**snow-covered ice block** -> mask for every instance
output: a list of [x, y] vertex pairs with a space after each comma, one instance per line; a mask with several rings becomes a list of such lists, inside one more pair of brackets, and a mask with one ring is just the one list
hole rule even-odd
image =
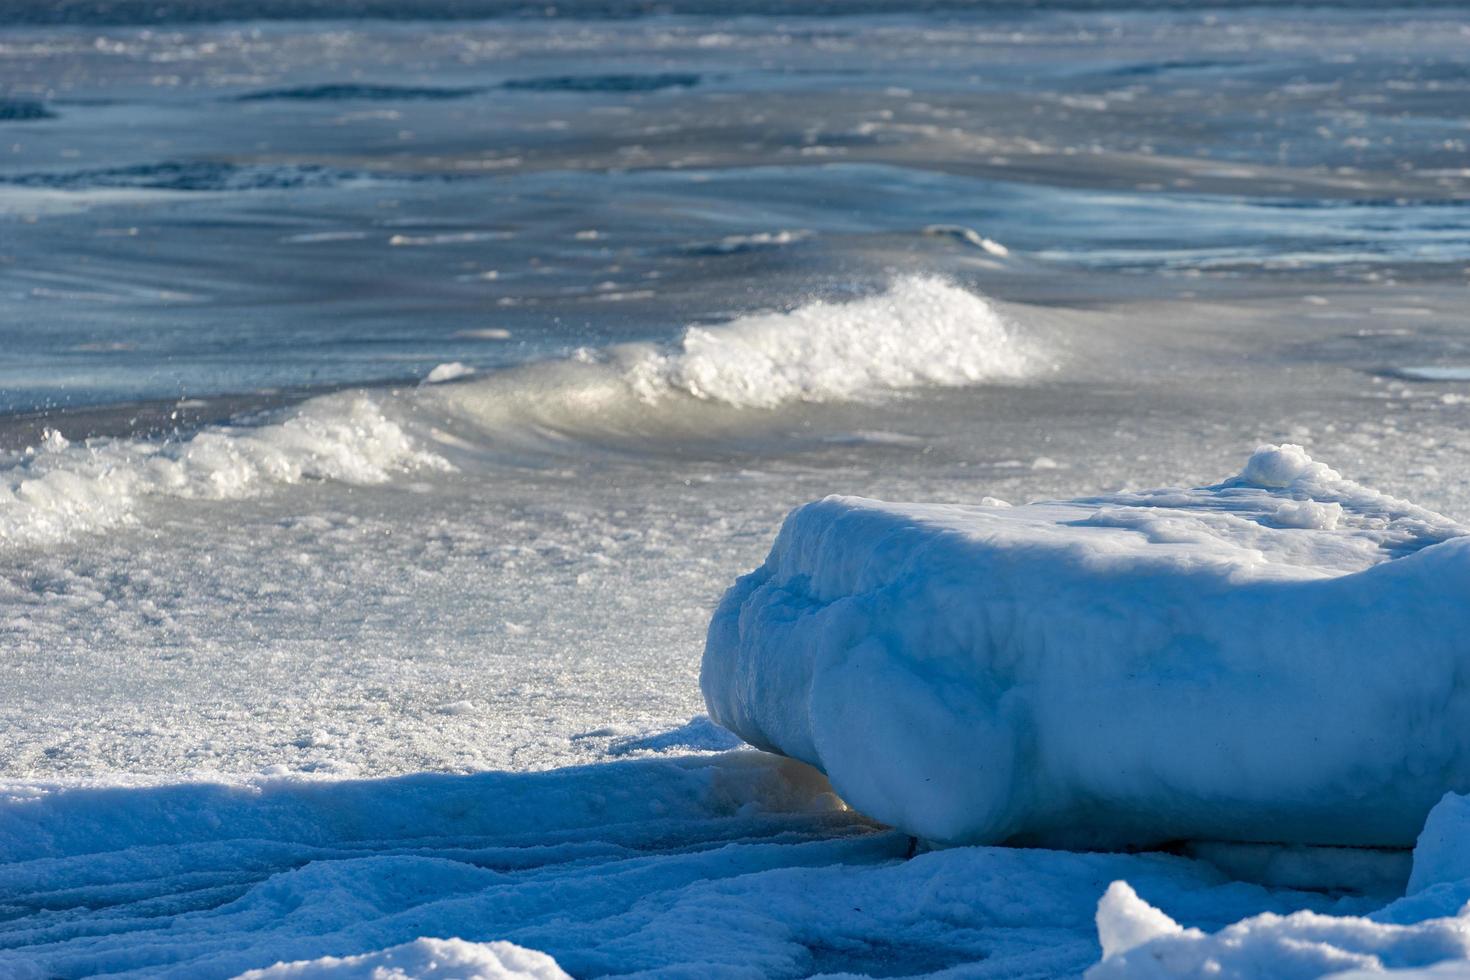
[[824, 770], [847, 802], [871, 816], [935, 842], [1031, 841], [1067, 846], [1141, 844], [1180, 839], [1411, 846], [1430, 808], [1446, 792], [1470, 787], [1470, 527], [1358, 485], [1288, 445], [1258, 449], [1240, 475], [1214, 487], [1133, 492], [1016, 507], [917, 505], [830, 496], [791, 513], [765, 563], [730, 589], [710, 623], [701, 683], [711, 717], [756, 746], [802, 759]]

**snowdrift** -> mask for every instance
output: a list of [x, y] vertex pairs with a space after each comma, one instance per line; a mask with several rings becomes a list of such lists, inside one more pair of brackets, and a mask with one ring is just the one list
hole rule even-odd
[[754, 745], [805, 761], [823, 770], [846, 801], [868, 815], [928, 840], [951, 843], [1027, 842], [1072, 847], [1147, 845], [1181, 839], [1407, 847], [1413, 844], [1430, 809], [1446, 791], [1470, 788], [1470, 528], [1358, 485], [1289, 445], [1259, 449], [1239, 476], [1213, 487], [1136, 492], [1024, 506], [931, 506], [831, 497], [792, 512], [763, 567], [737, 581], [712, 619], [701, 674], [711, 717]]

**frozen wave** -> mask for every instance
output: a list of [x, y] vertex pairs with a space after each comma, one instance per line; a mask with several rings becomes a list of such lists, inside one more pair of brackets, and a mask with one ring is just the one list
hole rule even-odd
[[924, 385], [957, 385], [1025, 376], [1036, 363], [993, 307], [981, 297], [937, 278], [918, 276], [901, 279], [880, 296], [844, 303], [818, 301], [787, 312], [746, 316], [717, 328], [690, 327], [672, 350], [634, 359], [627, 376], [641, 399], [654, 400], [674, 391], [739, 407], [769, 408], [789, 401], [840, 401]]
[[532, 426], [590, 436], [611, 431], [651, 434], [729, 423], [731, 410], [769, 410], [792, 404], [876, 399], [904, 389], [1020, 380], [1047, 366], [1039, 351], [984, 298], [935, 276], [911, 276], [897, 280], [883, 293], [846, 302], [818, 300], [787, 311], [751, 314], [714, 326], [690, 326], [670, 344], [628, 344], [579, 351], [574, 358], [528, 366], [421, 396], [421, 403], [437, 398], [436, 414], [464, 419], [499, 434]]
[[376, 484], [408, 470], [450, 466], [428, 447], [475, 447], [571, 434], [581, 445], [614, 435], [656, 440], [670, 432], [709, 437], [747, 410], [767, 410], [791, 403], [866, 399], [921, 385], [959, 385], [1021, 378], [1045, 363], [984, 298], [932, 276], [899, 279], [884, 293], [848, 302], [815, 301], [786, 312], [752, 314], [715, 326], [690, 327], [671, 345], [631, 344], [579, 352], [578, 356], [482, 375], [458, 362], [437, 366], [417, 389], [328, 395], [310, 399], [274, 425], [207, 428], [185, 441], [94, 440], [83, 446], [52, 440], [0, 468], [0, 543], [42, 544], [132, 519], [147, 498], [236, 499], [259, 494], [271, 486], [317, 479]]
[[366, 484], [383, 482], [396, 472], [419, 468], [444, 468], [445, 461], [416, 447], [402, 427], [387, 418], [371, 398], [360, 394], [322, 396], [304, 404], [284, 421], [263, 426], [209, 428], [181, 442], [152, 442], [132, 439], [100, 440], [88, 445], [71, 445], [53, 431], [42, 444], [0, 471], [0, 542], [27, 545], [66, 539], [78, 533], [133, 520], [140, 503], [150, 498], [239, 499], [261, 493], [271, 486], [320, 479]]

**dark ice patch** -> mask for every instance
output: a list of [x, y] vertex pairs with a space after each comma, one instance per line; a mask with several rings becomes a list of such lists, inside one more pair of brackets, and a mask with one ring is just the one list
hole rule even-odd
[[660, 73], [656, 74], [617, 74], [578, 76], [549, 76], [507, 80], [501, 87], [512, 91], [586, 93], [641, 93], [673, 88], [690, 88], [701, 83], [702, 75], [690, 73]]
[[350, 181], [363, 179], [407, 181], [455, 179], [451, 176], [387, 174], [348, 170], [312, 164], [244, 164], [215, 161], [167, 161], [157, 163], [75, 171], [35, 172], [0, 177], [0, 185], [69, 190], [109, 188], [184, 191], [243, 191], [292, 189], [336, 186]]
[[389, 85], [344, 83], [334, 83], [306, 86], [271, 89], [245, 93], [235, 97], [232, 101], [243, 102], [288, 101], [372, 101], [451, 100], [464, 98], [483, 93], [485, 89], [478, 87], [424, 87]]
[[1114, 77], [1150, 77], [1175, 72], [1205, 71], [1242, 67], [1247, 62], [1200, 59], [1176, 59], [1161, 61], [1136, 63], [1122, 66], [1107, 71], [1102, 74]]
[[27, 121], [36, 121], [56, 118], [56, 114], [48, 109], [42, 102], [34, 100], [0, 98], [0, 122]]

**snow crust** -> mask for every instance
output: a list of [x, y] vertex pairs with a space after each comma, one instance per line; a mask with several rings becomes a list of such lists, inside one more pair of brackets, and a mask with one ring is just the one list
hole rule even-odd
[[1008, 508], [898, 504], [832, 496], [790, 514], [765, 564], [731, 588], [710, 623], [701, 681], [710, 715], [753, 745], [809, 762], [827, 773], [840, 796], [866, 814], [923, 838], [946, 843], [1020, 841], [1077, 846], [1145, 845], [1182, 839], [1408, 847], [1445, 790], [1470, 789], [1470, 686], [1462, 679], [1470, 652], [1470, 542], [1466, 527], [1353, 483], [1292, 445], [1260, 448], [1237, 477], [1206, 488], [1154, 490]]
[[[1433, 977], [1465, 969], [1470, 955], [1470, 880], [1437, 883], [1404, 898], [1270, 889], [1233, 880], [1204, 861], [1163, 853], [1078, 853], [1035, 848], [959, 847], [907, 855], [908, 839], [843, 808], [819, 774], [790, 760], [746, 750], [699, 758], [620, 761], [542, 773], [428, 774], [381, 780], [256, 779], [238, 783], [82, 786], [9, 783], [0, 788], [0, 976], [20, 978], [90, 975], [193, 978], [380, 977], [552, 977], [621, 974], [747, 978], [812, 975], [998, 977], [1169, 977], [1306, 978], [1350, 968], [1434, 968]], [[1437, 821], [1465, 812], [1465, 798], [1447, 797]], [[1415, 860], [1438, 853], [1427, 835]]]

